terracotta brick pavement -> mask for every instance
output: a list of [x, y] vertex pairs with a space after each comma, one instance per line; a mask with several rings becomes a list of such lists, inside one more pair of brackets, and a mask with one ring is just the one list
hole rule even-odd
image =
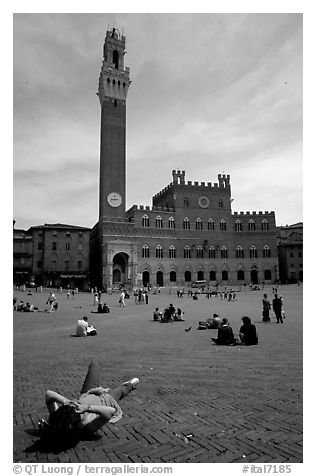
[[[196, 303], [185, 296], [181, 301], [174, 295], [162, 294], [149, 297], [149, 304], [136, 305], [132, 297], [125, 308], [118, 307], [118, 295], [103, 295], [111, 308], [111, 313], [106, 315], [90, 314], [93, 302], [91, 295], [80, 293], [67, 301], [65, 293], [56, 293], [61, 309], [55, 313], [14, 313], [14, 450], [13, 461], [18, 462], [105, 462], [183, 462], [302, 462], [302, 286], [281, 286], [280, 293], [284, 298], [287, 317], [283, 325], [261, 323], [261, 307], [262, 291], [239, 293], [237, 303], [227, 302], [212, 298], [208, 301], [203, 294]], [[102, 366], [102, 386], [114, 387], [133, 376], [140, 377], [139, 387], [122, 401], [123, 418], [115, 424], [109, 424], [100, 431], [97, 438], [79, 442], [75, 448], [57, 453], [41, 447], [36, 428], [38, 418], [47, 418], [43, 394], [48, 387], [70, 397], [77, 398], [91, 357], [97, 358]], [[210, 342], [210, 337], [216, 335], [215, 330], [197, 331], [198, 321], [207, 318], [212, 312], [228, 317], [237, 335], [243, 314], [251, 316], [259, 334], [259, 345], [255, 347], [217, 347]], [[185, 310], [186, 323], [160, 324], [152, 321], [152, 312], [156, 306], [163, 308], [171, 302]], [[89, 338], [73, 338], [76, 320], [86, 314], [97, 329], [99, 335]], [[13, 292], [18, 298], [45, 307], [46, 293], [27, 296], [21, 292]], [[183, 332], [188, 325], [193, 326], [190, 332]], [[272, 288], [266, 288], [270, 297]]]

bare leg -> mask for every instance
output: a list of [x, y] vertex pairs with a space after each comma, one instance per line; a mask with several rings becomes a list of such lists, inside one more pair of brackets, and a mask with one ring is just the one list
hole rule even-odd
[[100, 376], [100, 368], [99, 363], [95, 360], [93, 359], [90, 363], [84, 383], [80, 394], [88, 392], [91, 389], [100, 386], [99, 382]]

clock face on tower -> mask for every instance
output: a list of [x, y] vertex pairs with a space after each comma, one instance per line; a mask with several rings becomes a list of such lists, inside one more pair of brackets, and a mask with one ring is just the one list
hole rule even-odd
[[115, 192], [113, 192], [108, 195], [107, 200], [110, 206], [115, 207], [116, 207], [120, 206], [122, 202], [122, 198], [120, 194]]
[[204, 196], [200, 196], [198, 200], [198, 203], [201, 208], [206, 208], [208, 207], [210, 202], [208, 197]]

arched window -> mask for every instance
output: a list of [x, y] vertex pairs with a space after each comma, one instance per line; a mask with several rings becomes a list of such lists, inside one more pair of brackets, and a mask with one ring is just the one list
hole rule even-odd
[[215, 249], [214, 246], [211, 246], [209, 249], [209, 258], [215, 259], [216, 255]]
[[196, 257], [199, 258], [203, 258], [203, 250], [202, 246], [198, 246], [196, 250]]
[[168, 220], [168, 225], [169, 229], [175, 229], [175, 221], [173, 217], [170, 217]]
[[156, 219], [156, 228], [161, 228], [163, 227], [162, 218], [159, 216], [157, 216]]
[[176, 257], [176, 251], [174, 246], [172, 244], [169, 249], [169, 258], [171, 259], [175, 259]]
[[189, 246], [185, 246], [184, 251], [184, 258], [188, 258], [187, 259], [191, 258], [191, 250]]
[[188, 218], [185, 218], [183, 221], [183, 229], [185, 230], [189, 230], [190, 228], [190, 222]]
[[202, 220], [199, 218], [197, 218], [196, 223], [196, 230], [202, 230]]
[[228, 253], [227, 248], [226, 246], [222, 246], [221, 251], [221, 258], [223, 259], [227, 259], [228, 257]]
[[222, 231], [226, 231], [227, 228], [226, 223], [224, 219], [221, 219], [220, 222], [220, 230]]
[[257, 250], [255, 246], [253, 245], [252, 245], [249, 251], [249, 254], [250, 258], [257, 258]]
[[149, 247], [146, 243], [142, 248], [142, 258], [149, 258]]
[[189, 207], [189, 201], [188, 197], [184, 197], [183, 201], [184, 205], [184, 207]]
[[219, 208], [223, 208], [223, 200], [220, 199], [218, 202], [218, 206]]
[[244, 279], [244, 271], [240, 269], [237, 272], [237, 280], [239, 281], [243, 281]]
[[144, 215], [142, 218], [142, 226], [145, 228], [149, 227], [149, 219], [148, 215]]
[[262, 232], [263, 231], [268, 231], [269, 229], [269, 225], [267, 220], [265, 219], [263, 219], [261, 225]]
[[215, 270], [211, 270], [209, 274], [209, 277], [210, 281], [216, 281], [216, 272]]
[[215, 229], [214, 222], [212, 219], [209, 219], [208, 222], [208, 230], [213, 231]]
[[227, 270], [223, 270], [222, 273], [222, 280], [224, 281], [228, 281], [228, 272]]
[[242, 246], [239, 245], [236, 249], [236, 258], [241, 259], [245, 258], [244, 257], [244, 251], [242, 247]]
[[254, 220], [250, 219], [252, 220], [249, 220], [248, 225], [248, 230], [251, 231], [255, 231], [255, 224]]
[[115, 67], [115, 69], [118, 69], [119, 65], [119, 54], [117, 50], [113, 50], [113, 54], [112, 57], [113, 61], [112, 61]]
[[170, 282], [171, 282], [175, 283], [176, 281], [176, 273], [175, 271], [171, 271], [170, 274]]
[[163, 258], [163, 250], [161, 246], [162, 245], [158, 245], [156, 248], [156, 258]]
[[268, 245], [265, 245], [263, 249], [263, 257], [266, 258], [270, 258], [271, 256], [271, 251]]
[[237, 220], [235, 223], [235, 231], [240, 232], [242, 231], [242, 224], [240, 220]]

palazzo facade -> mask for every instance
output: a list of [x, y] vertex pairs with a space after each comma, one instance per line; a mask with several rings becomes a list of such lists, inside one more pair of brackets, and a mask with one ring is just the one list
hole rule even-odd
[[197, 280], [205, 280], [207, 285], [218, 283], [222, 285], [233, 286], [254, 283], [273, 283], [279, 279], [275, 213], [270, 211], [232, 212], [230, 176], [219, 174], [215, 183], [186, 181], [185, 171], [172, 170], [172, 181], [152, 198], [152, 206], [135, 205], [126, 211], [126, 103], [128, 89], [130, 85], [129, 68], [124, 67], [125, 39], [116, 29], [107, 31], [103, 50], [103, 61], [100, 76], [98, 93], [101, 109], [100, 168], [99, 197], [99, 220], [92, 230], [90, 237], [90, 272], [91, 284], [107, 290], [114, 287], [138, 287], [146, 285], [159, 286], [186, 286]]

